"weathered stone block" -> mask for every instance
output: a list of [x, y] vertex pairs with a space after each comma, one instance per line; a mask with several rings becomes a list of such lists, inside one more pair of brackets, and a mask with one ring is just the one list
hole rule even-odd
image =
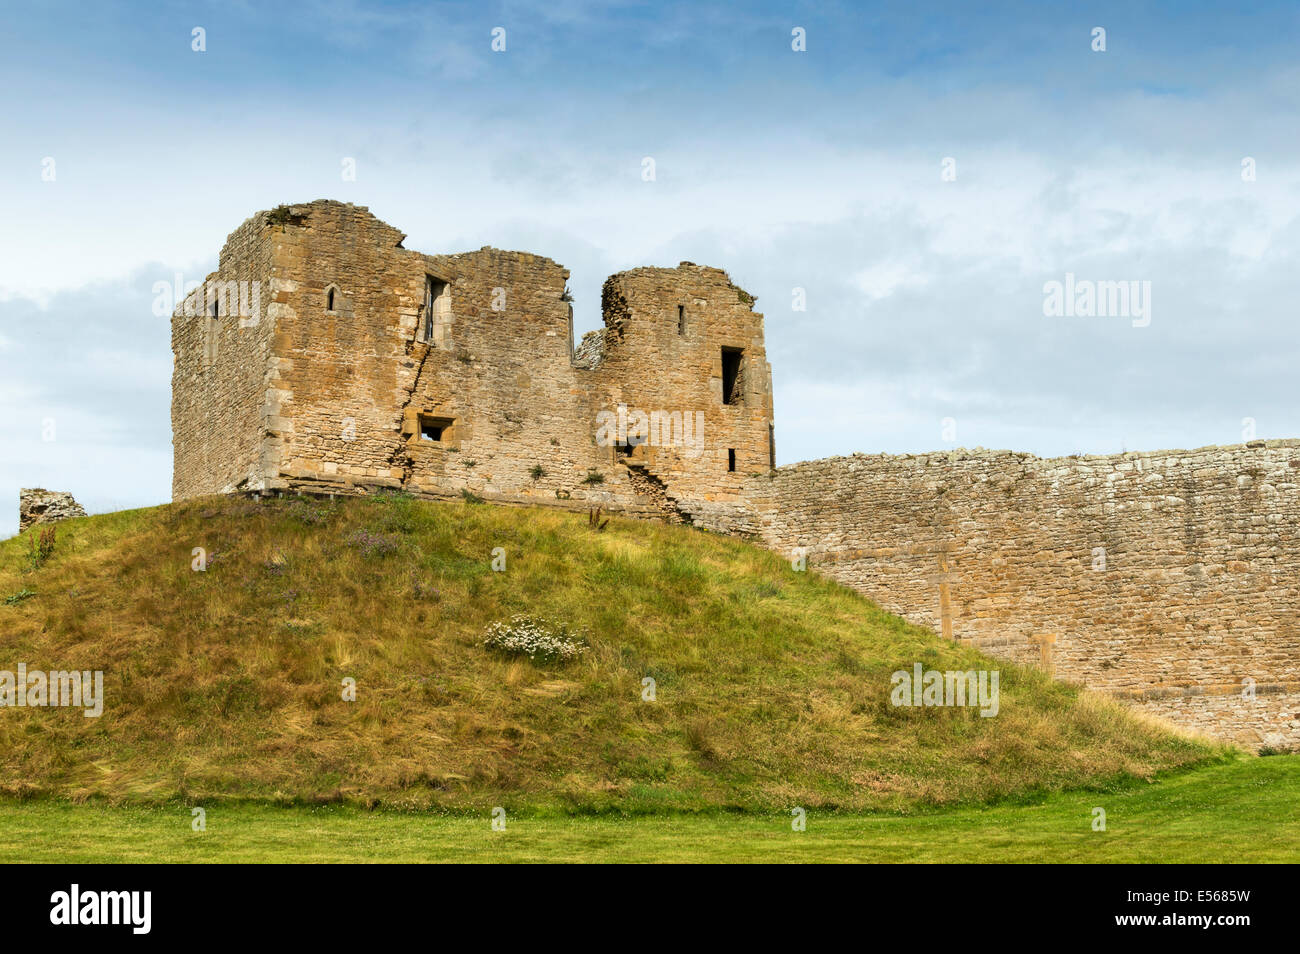
[[22, 488], [19, 493], [19, 531], [23, 532], [29, 527], [37, 524], [50, 523], [73, 517], [86, 516], [86, 512], [76, 501], [70, 493], [46, 490], [42, 488]]

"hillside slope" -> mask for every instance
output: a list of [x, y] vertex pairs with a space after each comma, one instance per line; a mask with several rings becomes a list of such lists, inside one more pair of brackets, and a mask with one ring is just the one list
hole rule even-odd
[[[1102, 699], [951, 643], [887, 614], [846, 588], [803, 572], [752, 544], [685, 528], [615, 519], [600, 533], [572, 513], [383, 497], [341, 501], [212, 499], [62, 522], [52, 556], [31, 569], [25, 535], [0, 545], [0, 669], [103, 669], [106, 701], [99, 719], [68, 709], [0, 709], [0, 793], [147, 802], [243, 798], [441, 808], [644, 812], [728, 807], [788, 811], [789, 807], [901, 810], [1086, 785], [1105, 786], [1222, 757], [1224, 749], [1173, 734]], [[1000, 712], [987, 719], [971, 708], [904, 708], [890, 705], [890, 674], [919, 662], [929, 669], [999, 669]], [[576, 662], [547, 665], [492, 654], [481, 645], [486, 627], [519, 612], [587, 631], [590, 647]], [[207, 551], [207, 571], [191, 569], [197, 547]], [[505, 571], [492, 571], [493, 549], [504, 548]], [[356, 679], [356, 701], [344, 701], [344, 678]], [[655, 702], [642, 699], [645, 678], [655, 680]]]

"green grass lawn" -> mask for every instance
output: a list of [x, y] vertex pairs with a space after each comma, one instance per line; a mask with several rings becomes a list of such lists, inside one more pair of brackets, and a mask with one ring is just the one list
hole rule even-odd
[[[1215, 863], [1300, 861], [1300, 755], [1242, 759], [1128, 787], [1121, 792], [1057, 792], [1031, 804], [1003, 804], [914, 815], [808, 814], [806, 831], [792, 832], [789, 816], [739, 814], [672, 815], [625, 818], [606, 816], [508, 818], [505, 832], [492, 832], [488, 811], [477, 817], [366, 810], [348, 807], [280, 807], [244, 803], [207, 806], [206, 832], [192, 832], [190, 808], [111, 807], [48, 801], [0, 802], [0, 851], [11, 861], [54, 862], [973, 862]], [[1106, 809], [1106, 832], [1092, 830], [1093, 808]]]

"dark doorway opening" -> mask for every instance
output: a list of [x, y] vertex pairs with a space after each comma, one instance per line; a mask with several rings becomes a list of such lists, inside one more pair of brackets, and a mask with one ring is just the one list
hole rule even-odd
[[733, 405], [742, 403], [743, 373], [743, 349], [723, 347], [722, 352], [722, 395], [724, 404]]

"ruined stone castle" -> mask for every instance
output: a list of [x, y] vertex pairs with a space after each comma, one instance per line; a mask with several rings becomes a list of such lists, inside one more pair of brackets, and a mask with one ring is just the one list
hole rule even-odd
[[620, 272], [604, 282], [603, 329], [575, 341], [565, 268], [542, 256], [492, 249], [438, 256], [405, 249], [402, 233], [358, 206], [319, 201], [257, 213], [229, 236], [215, 272], [177, 307], [172, 323], [174, 498], [238, 492], [370, 493], [387, 487], [429, 497], [472, 496], [503, 503], [608, 509], [748, 535], [865, 593], [887, 609], [1004, 658], [1039, 665], [1188, 726], [1253, 747], [1300, 745], [1300, 441], [1270, 441], [1224, 448], [1052, 459], [989, 451], [839, 457], [775, 468], [771, 371], [754, 300], [721, 270], [692, 264]]
[[439, 497], [470, 493], [493, 500], [583, 506], [598, 502], [615, 509], [683, 517], [723, 528], [743, 510], [745, 476], [770, 473], [773, 461], [771, 377], [764, 350], [762, 322], [749, 297], [718, 269], [683, 263], [674, 269], [641, 268], [611, 276], [602, 291], [605, 328], [575, 344], [566, 269], [544, 257], [489, 248], [455, 255], [429, 255], [403, 248], [403, 234], [359, 207], [323, 201], [255, 215], [229, 236], [217, 271], [179, 307], [173, 321], [174, 498], [223, 492], [308, 489], [347, 492], [386, 487]]

